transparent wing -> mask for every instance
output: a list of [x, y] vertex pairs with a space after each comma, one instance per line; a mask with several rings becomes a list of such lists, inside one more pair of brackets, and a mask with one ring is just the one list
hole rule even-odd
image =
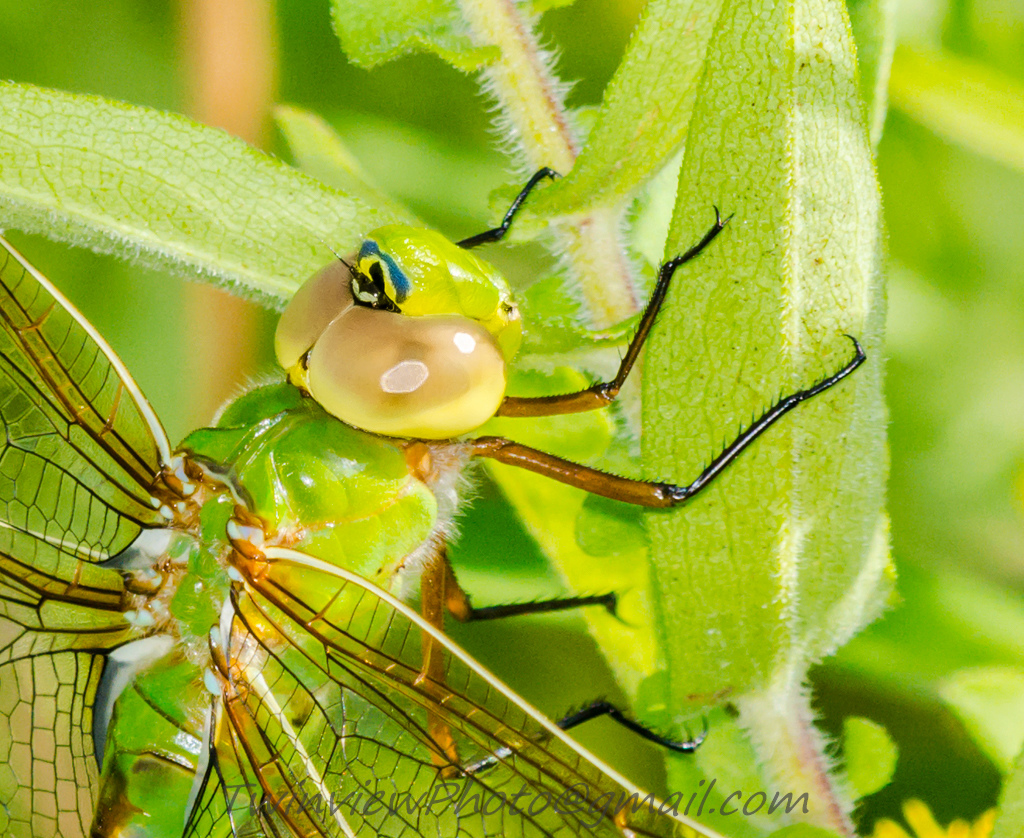
[[[7, 554], [0, 554], [0, 819], [0, 834], [14, 838], [31, 838], [42, 835], [87, 836], [93, 810], [98, 773], [92, 737], [92, 707], [105, 659], [98, 650], [111, 648], [129, 639], [130, 628], [121, 615], [121, 577], [115, 572], [90, 565], [84, 566], [73, 584], [22, 563]], [[42, 552], [53, 552], [44, 544]]]
[[[223, 654], [223, 721], [214, 744], [215, 761], [246, 777], [232, 813], [236, 828], [261, 828], [266, 835], [482, 838], [670, 836], [715, 836], [642, 792], [578, 746], [411, 610], [366, 580], [298, 552], [267, 548], [267, 563], [254, 564], [234, 598], [235, 611]], [[212, 829], [194, 828], [188, 838], [221, 834]], [[425, 645], [433, 662], [424, 664]]]
[[149, 486], [170, 455], [165, 433], [119, 359], [83, 318], [53, 286], [0, 237], [0, 515], [0, 834], [16, 836], [59, 834], [68, 838], [87, 834], [97, 777], [91, 734], [91, 708], [102, 670], [105, 652], [129, 638], [129, 628], [121, 615], [122, 585], [119, 574], [95, 565], [125, 549], [143, 529], [165, 523], [151, 501]]

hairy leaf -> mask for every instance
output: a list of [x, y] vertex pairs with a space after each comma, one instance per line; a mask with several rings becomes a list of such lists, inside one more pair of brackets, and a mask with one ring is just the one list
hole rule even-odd
[[895, 40], [896, 0], [847, 0], [857, 51], [861, 94], [866, 107], [869, 133], [873, 147], [877, 146], [882, 134], [888, 103], [888, 90]]
[[683, 141], [702, 69], [708, 39], [718, 18], [722, 0], [652, 0], [646, 6], [619, 67], [605, 91], [604, 100], [586, 144], [570, 173], [540, 194], [528, 207], [533, 214], [562, 215], [580, 213], [595, 205], [616, 205], [630, 196], [667, 162]]
[[644, 468], [648, 478], [688, 483], [733, 437], [781, 395], [804, 389], [844, 366], [853, 355], [848, 333], [861, 339], [869, 361], [835, 389], [799, 406], [753, 444], [709, 488], [682, 508], [648, 515], [656, 590], [661, 608], [661, 633], [670, 673], [671, 705], [710, 704], [805, 673], [808, 663], [827, 654], [879, 611], [888, 583], [887, 529], [882, 514], [885, 469], [884, 412], [881, 396], [881, 334], [884, 312], [880, 273], [879, 197], [857, 84], [854, 51], [844, 4], [830, 0], [792, 0], [782, 3], [727, 1], [708, 51], [708, 62], [691, 123], [666, 258], [688, 249], [712, 225], [714, 203], [734, 219], [698, 259], [680, 269], [649, 345], [644, 368]]
[[352, 196], [327, 187], [221, 131], [178, 116], [100, 99], [14, 84], [0, 84], [0, 226], [35, 232], [103, 252], [134, 253], [141, 261], [195, 276], [204, 276], [273, 307], [281, 307], [306, 277], [331, 258], [323, 242], [339, 247], [358, 240], [364, 233], [394, 217]]
[[474, 46], [460, 17], [456, 0], [332, 0], [332, 17], [335, 29], [344, 50], [352, 62], [360, 66], [371, 67], [413, 52], [432, 52], [459, 69], [470, 71], [496, 57], [497, 51], [492, 47]]

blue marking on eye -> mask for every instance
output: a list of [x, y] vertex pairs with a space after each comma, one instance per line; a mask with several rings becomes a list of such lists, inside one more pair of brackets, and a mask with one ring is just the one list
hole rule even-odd
[[364, 240], [359, 253], [359, 261], [368, 256], [376, 256], [385, 263], [388, 269], [390, 279], [395, 289], [396, 297], [395, 303], [400, 304], [406, 299], [411, 290], [411, 284], [407, 277], [392, 257], [388, 254], [382, 252], [376, 242], [372, 240]]
[[358, 258], [360, 260], [367, 256], [372, 255], [380, 256], [380, 251], [376, 242], [372, 240], [366, 240], [362, 243]]
[[396, 296], [395, 303], [401, 304], [407, 297], [411, 290], [411, 283], [403, 272], [391, 256], [385, 253], [381, 253], [380, 257], [388, 265], [390, 278], [395, 288]]

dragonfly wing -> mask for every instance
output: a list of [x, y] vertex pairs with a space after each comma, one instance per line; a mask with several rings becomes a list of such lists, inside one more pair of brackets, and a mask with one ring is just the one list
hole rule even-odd
[[[677, 836], [715, 838], [713, 833], [647, 796], [579, 746], [402, 603], [360, 577], [306, 555], [286, 549], [267, 548], [266, 561], [253, 566], [234, 597], [235, 611], [224, 651], [225, 736], [241, 746], [256, 781], [256, 797], [237, 801], [240, 809], [252, 803], [284, 821], [293, 836], [385, 835], [394, 838], [444, 835], [453, 838], [533, 838], [537, 836]], [[424, 643], [434, 657], [429, 669], [424, 663]], [[240, 752], [218, 745], [229, 760]]]
[[165, 524], [150, 496], [150, 486], [171, 455], [163, 429], [119, 359], [86, 321], [51, 284], [0, 237], [0, 421], [5, 435], [0, 439], [0, 833], [14, 836], [87, 834], [98, 774], [91, 737], [92, 705], [102, 672], [105, 652], [130, 638], [130, 628], [121, 615], [123, 588], [120, 574], [97, 565], [127, 547], [143, 529]]
[[183, 838], [284, 838], [291, 838], [291, 831], [278, 831], [278, 825], [270, 821], [256, 806], [262, 794], [255, 772], [246, 758], [232, 729], [224, 723], [225, 703], [215, 700], [208, 754], [208, 764], [185, 828]]
[[[100, 682], [105, 656], [96, 650], [111, 648], [129, 639], [131, 632], [120, 611], [122, 579], [113, 571], [91, 565], [83, 568], [74, 585], [20, 562], [7, 553], [0, 553], [0, 818], [0, 834], [19, 838], [55, 834], [67, 837], [88, 835], [99, 771], [92, 736], [92, 705]], [[51, 552], [43, 544], [40, 553]]]

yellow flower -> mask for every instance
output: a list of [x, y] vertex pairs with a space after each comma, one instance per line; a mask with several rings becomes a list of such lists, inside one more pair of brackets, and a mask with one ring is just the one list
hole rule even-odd
[[[973, 825], [962, 819], [955, 820], [946, 828], [940, 827], [927, 805], [920, 800], [912, 799], [904, 802], [903, 807], [904, 816], [917, 838], [990, 838], [994, 825], [996, 813], [995, 809], [991, 809], [981, 815]], [[871, 838], [912, 838], [901, 826], [892, 820], [880, 819], [875, 824]]]

